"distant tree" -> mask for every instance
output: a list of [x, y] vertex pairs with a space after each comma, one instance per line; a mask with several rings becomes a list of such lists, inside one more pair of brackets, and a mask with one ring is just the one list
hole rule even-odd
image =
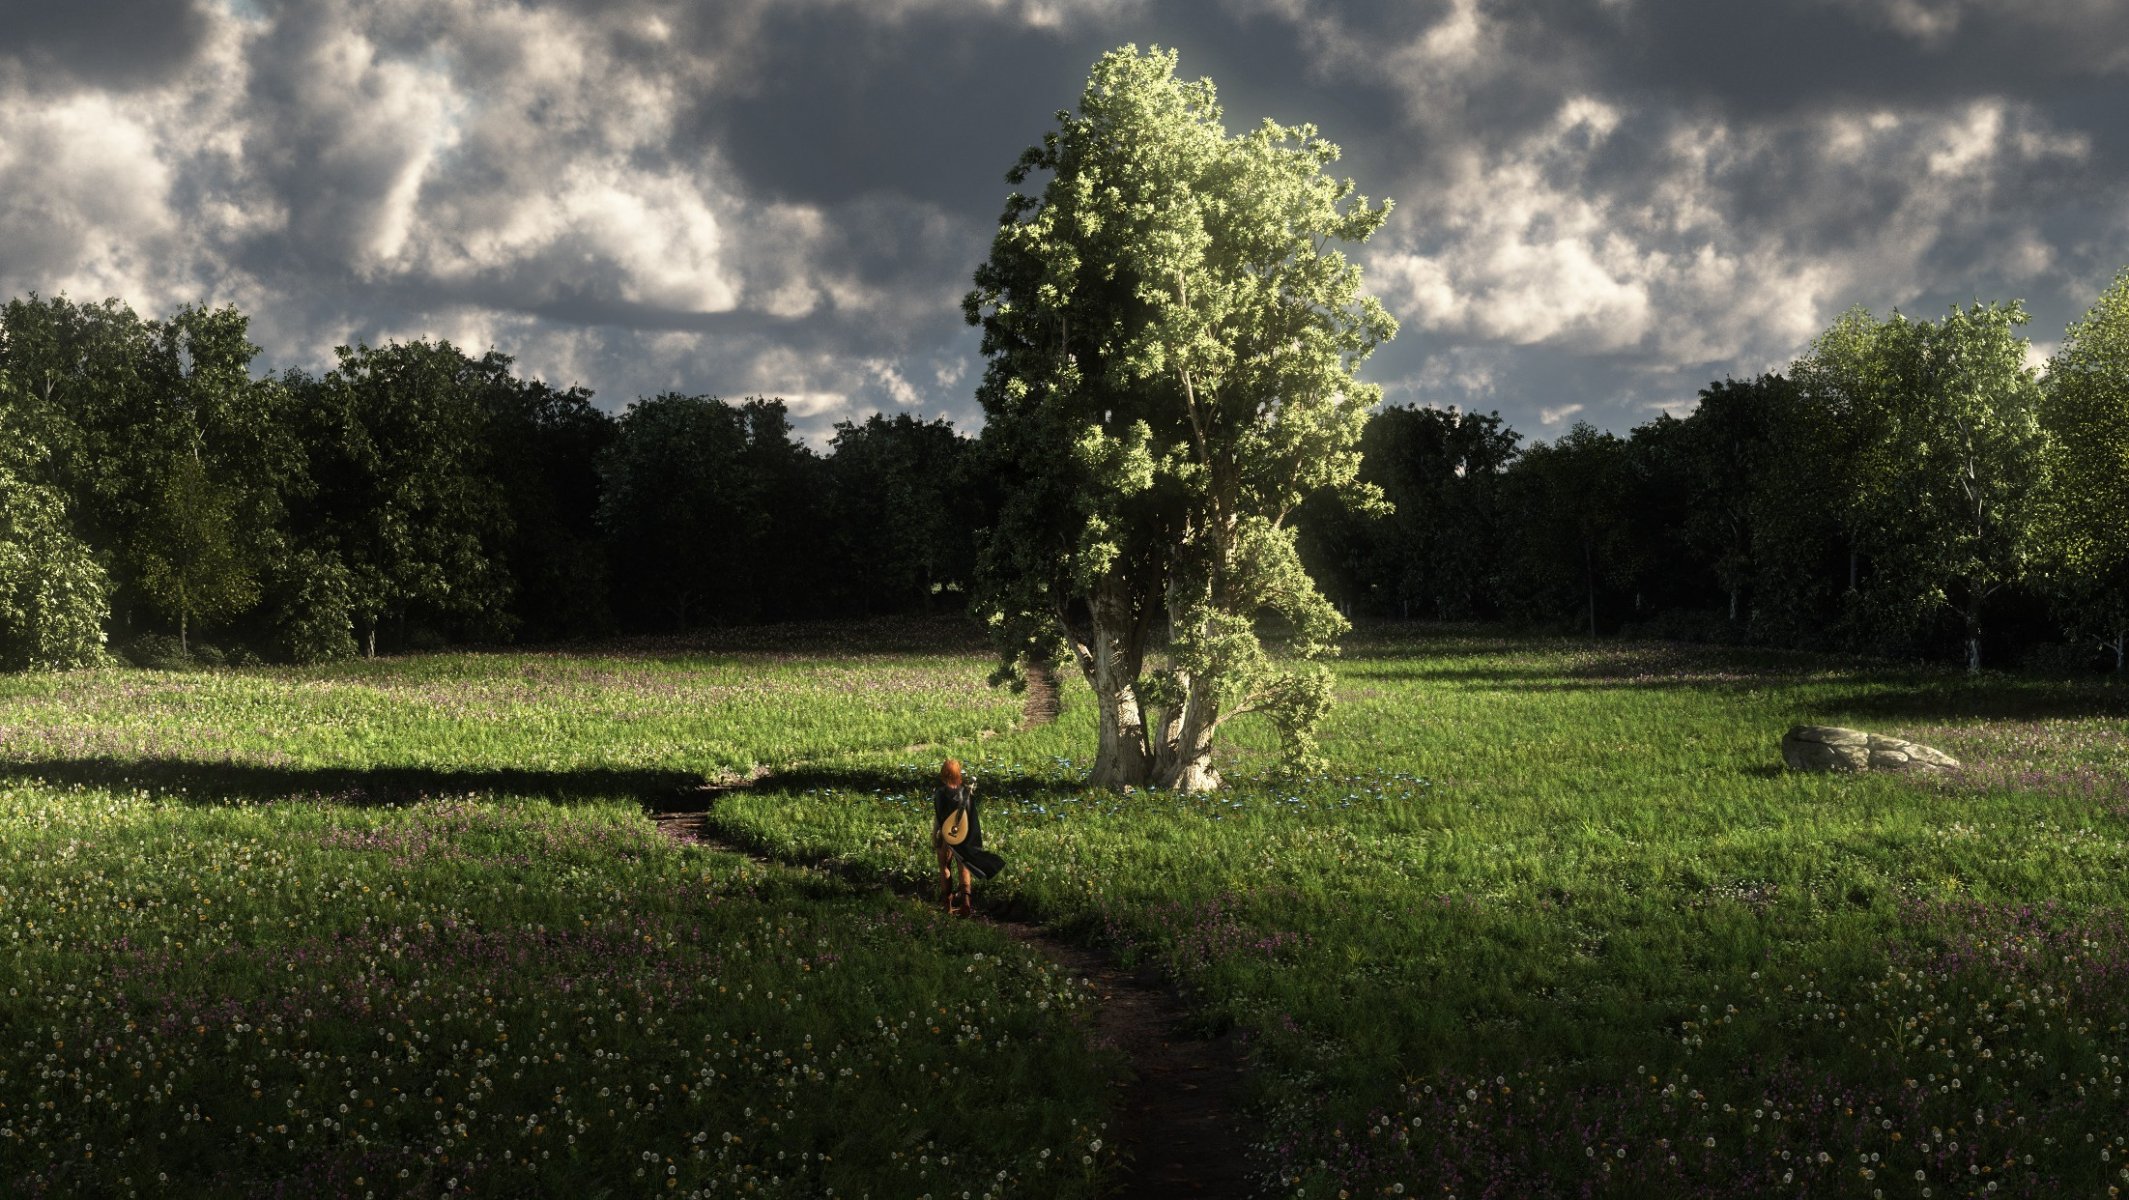
[[[1238, 714], [1262, 712], [1280, 729], [1292, 765], [1315, 761], [1313, 732], [1331, 697], [1323, 656], [1345, 624], [1300, 566], [1289, 517], [1305, 497], [1329, 487], [1360, 494], [1358, 436], [1379, 391], [1355, 376], [1361, 362], [1395, 325], [1360, 287], [1360, 270], [1334, 246], [1366, 239], [1388, 215], [1324, 172], [1339, 154], [1309, 126], [1264, 125], [1229, 138], [1210, 81], [1178, 81], [1175, 54], [1123, 48], [1097, 61], [1078, 105], [1008, 176], [1017, 185], [1037, 170], [1051, 173], [1041, 196], [1014, 195], [964, 310], [984, 331], [987, 455], [1007, 476], [1013, 495], [987, 545], [982, 603], [1008, 669], [1063, 642], [1093, 687], [1102, 729], [1093, 781], [1194, 790], [1218, 785], [1211, 754], [1218, 728]], [[1157, 621], [1167, 634], [1163, 668], [1146, 676], [1145, 655]], [[1288, 656], [1275, 660], [1258, 636], [1261, 628], [1278, 628]]]
[[1620, 548], [1628, 528], [1626, 442], [1585, 422], [1578, 422], [1551, 443], [1537, 443], [1524, 450], [1505, 479], [1510, 544], [1508, 566], [1517, 614], [1526, 618], [1556, 617], [1577, 609], [1590, 638], [1598, 636], [1600, 596], [1620, 573], [1623, 557]]
[[10, 301], [0, 313], [0, 373], [15, 389], [10, 403], [24, 435], [43, 447], [42, 461], [27, 466], [36, 481], [61, 489], [73, 534], [100, 552], [112, 601], [123, 607], [131, 569], [121, 549], [151, 504], [152, 475], [142, 468], [140, 431], [152, 424], [156, 340], [154, 328], [117, 300], [77, 305], [63, 296], [46, 300], [34, 296]]
[[1664, 610], [1703, 610], [1711, 599], [1707, 567], [1694, 552], [1688, 529], [1693, 519], [1696, 484], [1693, 432], [1685, 421], [1665, 413], [1632, 430], [1621, 446], [1617, 480], [1618, 527], [1609, 536], [1607, 577], [1622, 594], [1630, 619], [1645, 620]]
[[1833, 387], [1859, 435], [1844, 515], [1857, 543], [1883, 577], [1878, 593], [1918, 612], [1945, 611], [1959, 619], [1969, 670], [1980, 669], [1986, 616], [1991, 597], [2028, 576], [2038, 545], [2039, 496], [2046, 481], [2049, 441], [2039, 422], [2040, 387], [2025, 360], [2027, 342], [2014, 331], [2028, 320], [2021, 305], [1956, 306], [1939, 322], [1911, 321], [1898, 313], [1879, 323], [1863, 312], [1851, 313], [1819, 340], [1797, 371], [1800, 385], [1810, 389]]
[[1700, 390], [1697, 409], [1682, 421], [1682, 447], [1690, 486], [1683, 536], [1698, 559], [1706, 564], [1725, 597], [1729, 622], [1741, 626], [1748, 618], [1744, 599], [1761, 569], [1760, 550], [1763, 504], [1784, 502], [1784, 498], [1769, 495], [1769, 473], [1782, 449], [1784, 432], [1793, 432], [1794, 388], [1783, 375], [1767, 374], [1750, 381], [1726, 379]]
[[235, 527], [235, 505], [229, 490], [212, 480], [196, 451], [180, 451], [162, 471], [156, 503], [139, 529], [139, 585], [152, 601], [177, 617], [180, 649], [189, 653], [188, 629], [194, 620], [212, 621], [247, 609], [260, 595], [255, 574], [238, 549]]
[[750, 615], [755, 597], [745, 568], [767, 536], [768, 516], [744, 467], [748, 430], [742, 411], [715, 398], [667, 394], [633, 403], [620, 417], [616, 437], [601, 459], [603, 489], [599, 519], [613, 553], [617, 603], [634, 626], [684, 630], [713, 619], [738, 620]]
[[280, 660], [303, 665], [352, 658], [360, 651], [355, 638], [354, 587], [349, 570], [335, 548], [329, 544], [321, 547], [300, 546], [270, 566], [264, 585], [268, 598], [266, 609], [266, 639], [271, 652]]
[[520, 381], [503, 374], [489, 377], [484, 388], [491, 470], [508, 517], [509, 532], [502, 541], [502, 560], [511, 580], [511, 608], [521, 636], [549, 639], [599, 634], [613, 626], [606, 542], [597, 521], [600, 492], [598, 461], [615, 436], [615, 420], [591, 404], [591, 394], [581, 389], [558, 390], [540, 381]]
[[507, 375], [508, 359], [495, 353], [473, 361], [446, 341], [337, 348], [338, 366], [315, 384], [291, 381], [305, 397], [304, 410], [313, 490], [304, 545], [313, 553], [336, 552], [347, 573], [350, 607], [367, 653], [374, 656], [382, 623], [411, 616], [457, 621], [477, 631], [505, 631], [510, 581], [500, 551], [510, 532], [509, 513], [491, 468], [482, 393]]
[[2129, 270], [2123, 271], [2083, 318], [2071, 325], [2045, 376], [2042, 420], [2058, 451], [2044, 522], [2050, 574], [2061, 612], [2072, 636], [2093, 639], [2112, 652], [2117, 673], [2129, 658]]
[[835, 540], [829, 517], [832, 484], [829, 467], [822, 457], [795, 437], [784, 400], [751, 396], [736, 409], [745, 438], [739, 466], [747, 503], [754, 514], [749, 524], [754, 534], [743, 550], [745, 556], [731, 565], [746, 579], [745, 604], [735, 615], [741, 619], [803, 619], [834, 615], [841, 573], [832, 552]]
[[1497, 615], [1502, 557], [1501, 478], [1516, 456], [1520, 434], [1504, 426], [1499, 415], [1428, 407], [1387, 406], [1371, 415], [1363, 432], [1360, 480], [1379, 489], [1394, 511], [1370, 515], [1350, 510], [1333, 495], [1312, 498], [1302, 508], [1304, 554], [1318, 578], [1340, 578], [1346, 595], [1371, 597], [1376, 612], [1454, 620]]
[[105, 575], [86, 546], [69, 528], [65, 495], [56, 487], [35, 477], [48, 451], [22, 421], [9, 384], [0, 381], [0, 670], [50, 670], [92, 665], [102, 661], [108, 612]]
[[969, 583], [975, 560], [974, 536], [981, 514], [973, 479], [972, 444], [943, 419], [926, 422], [905, 414], [873, 414], [863, 424], [837, 423], [827, 464], [832, 478], [833, 526], [839, 536], [849, 576], [862, 580], [869, 595], [859, 605], [879, 611], [931, 610], [946, 589], [961, 590]]
[[[168, 508], [174, 495], [208, 502], [209, 523], [222, 528], [231, 578], [254, 574], [286, 550], [285, 496], [300, 486], [302, 459], [298, 437], [278, 383], [251, 378], [250, 366], [259, 350], [246, 338], [247, 319], [235, 309], [185, 308], [163, 321], [142, 321], [116, 300], [89, 306], [34, 298], [10, 302], [0, 313], [0, 374], [14, 383], [25, 419], [51, 451], [40, 473], [67, 493], [73, 523], [107, 565], [121, 628], [131, 628], [141, 604], [185, 622], [172, 603], [170, 547], [161, 543], [180, 518]], [[168, 474], [180, 462], [200, 474], [175, 481]], [[239, 599], [234, 610], [218, 599], [216, 615], [232, 616], [250, 601]]]

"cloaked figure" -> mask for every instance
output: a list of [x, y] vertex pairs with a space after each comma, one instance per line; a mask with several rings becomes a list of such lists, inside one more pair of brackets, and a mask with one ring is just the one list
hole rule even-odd
[[984, 848], [977, 803], [972, 781], [965, 779], [960, 762], [948, 758], [941, 768], [939, 789], [934, 793], [933, 843], [940, 871], [943, 899], [949, 914], [972, 916], [972, 878], [990, 879], [1004, 866], [1003, 858]]

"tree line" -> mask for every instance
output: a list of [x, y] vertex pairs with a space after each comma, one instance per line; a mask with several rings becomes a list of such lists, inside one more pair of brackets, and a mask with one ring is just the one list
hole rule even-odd
[[330, 371], [261, 373], [241, 311], [195, 307], [145, 320], [115, 299], [92, 305], [30, 296], [0, 308], [0, 670], [98, 662], [111, 649], [142, 662], [260, 658], [300, 663], [458, 642], [538, 641], [749, 622], [960, 608], [983, 504], [969, 442], [944, 422], [881, 416], [839, 425], [825, 455], [797, 440], [783, 402], [666, 394], [641, 400], [616, 417], [594, 406], [590, 392], [517, 378], [508, 357], [426, 340], [339, 348]]
[[[741, 622], [964, 610], [981, 561], [1031, 553], [1071, 510], [1043, 502], [1023, 421], [976, 438], [905, 414], [838, 425], [825, 453], [798, 440], [781, 401], [661, 394], [610, 416], [586, 392], [515, 377], [509, 357], [425, 341], [338, 349], [332, 370], [259, 373], [240, 311], [191, 307], [156, 321], [120, 305], [31, 297], [0, 308], [0, 669], [96, 662], [108, 646], [144, 661], [233, 655], [300, 662], [469, 641], [541, 641]], [[1294, 515], [1300, 557], [1325, 594], [1348, 614], [1436, 620], [1499, 620], [1595, 635], [1622, 632], [2008, 664], [2036, 660], [2122, 668], [2129, 657], [2129, 271], [2068, 332], [2044, 371], [2028, 369], [2019, 306], [1979, 304], [1930, 320], [1845, 313], [1787, 372], [1709, 385], [1688, 417], [1661, 416], [1620, 436], [1580, 423], [1550, 442], [1529, 442], [1494, 413], [1384, 406], [1365, 419], [1359, 474], [1391, 508], [1317, 494]], [[1129, 476], [1128, 457], [1096, 467]]]
[[1935, 321], [1854, 310], [1840, 317], [1787, 372], [1710, 384], [1689, 417], [1661, 416], [1621, 437], [1580, 423], [1552, 442], [1527, 445], [1495, 415], [1403, 407], [1379, 411], [1365, 432], [1363, 477], [1377, 483], [1402, 516], [1369, 518], [1326, 504], [1305, 519], [1310, 559], [1327, 591], [1352, 610], [1441, 620], [1500, 619], [1583, 630], [1841, 649], [1913, 658], [2122, 667], [2129, 647], [2129, 271], [2069, 330], [2043, 372], [2027, 367], [2026, 314], [2017, 303], [1955, 307]]

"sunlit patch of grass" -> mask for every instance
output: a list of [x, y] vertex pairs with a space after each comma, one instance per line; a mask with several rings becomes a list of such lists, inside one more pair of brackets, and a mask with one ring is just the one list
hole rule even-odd
[[[2129, 703], [2118, 688], [1953, 675], [1783, 653], [1373, 633], [1338, 666], [1341, 700], [1324, 743], [1337, 775], [1293, 782], [1272, 776], [1269, 732], [1240, 726], [1224, 764], [1234, 787], [1212, 797], [1094, 793], [1082, 787], [1094, 738], [1088, 696], [1069, 684], [1059, 725], [960, 747], [987, 798], [987, 831], [1010, 865], [988, 892], [1163, 967], [1180, 980], [1207, 1029], [1240, 1028], [1257, 1066], [1265, 1180], [1283, 1194], [1579, 1195], [1586, 1184], [1628, 1195], [2078, 1194], [2125, 1183], [2120, 1057], [2129, 1053], [2129, 986], [2072, 986], [2071, 980], [2118, 980], [2129, 958], [2117, 918], [2129, 896], [2129, 815], [2120, 804]], [[923, 878], [928, 760], [873, 753], [729, 801], [718, 817], [736, 836], [914, 884]], [[1800, 775], [1780, 769], [1779, 737], [1795, 722], [1850, 724], [1924, 740], [1981, 762], [1950, 780]]]

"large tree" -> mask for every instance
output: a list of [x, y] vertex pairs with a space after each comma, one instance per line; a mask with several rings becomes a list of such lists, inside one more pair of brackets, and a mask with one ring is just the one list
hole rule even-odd
[[[964, 310], [983, 330], [987, 453], [1009, 489], [982, 563], [982, 601], [1009, 669], [1062, 643], [1093, 687], [1102, 725], [1093, 782], [1199, 790], [1219, 784], [1211, 754], [1220, 725], [1247, 712], [1274, 720], [1295, 766], [1314, 762], [1313, 730], [1329, 700], [1328, 672], [1319, 662], [1345, 624], [1300, 566], [1288, 517], [1310, 493], [1339, 487], [1364, 500], [1374, 490], [1357, 482], [1359, 433], [1380, 392], [1356, 377], [1361, 361], [1396, 328], [1337, 245], [1365, 240], [1389, 213], [1325, 172], [1339, 152], [1311, 126], [1262, 125], [1234, 137], [1225, 131], [1211, 80], [1178, 80], [1175, 53], [1125, 47], [1097, 61], [1079, 103], [1008, 175], [1017, 186], [1038, 170], [1050, 176], [1040, 195], [1012, 195]], [[1259, 635], [1276, 629], [1280, 658]]]
[[1979, 670], [1990, 599], [2027, 576], [2038, 548], [2040, 496], [2046, 481], [2049, 441], [2039, 422], [2040, 387], [2026, 360], [2027, 341], [2015, 331], [2028, 320], [2021, 304], [1954, 306], [1940, 322], [1912, 321], [1898, 313], [1881, 322], [1859, 309], [1846, 315], [1816, 343], [1794, 373], [1801, 388], [1832, 403], [1851, 425], [1852, 471], [1843, 508], [1845, 525], [1880, 577], [1874, 591], [1921, 616], [1936, 610], [1958, 619], [1969, 670]]
[[2110, 649], [2118, 672], [2129, 662], [2129, 271], [2123, 271], [2083, 318], [2070, 327], [2060, 349], [2050, 361], [2044, 387], [2043, 422], [2054, 437], [2059, 452], [2047, 516], [2050, 570], [2062, 611], [2073, 636], [2091, 637]]

